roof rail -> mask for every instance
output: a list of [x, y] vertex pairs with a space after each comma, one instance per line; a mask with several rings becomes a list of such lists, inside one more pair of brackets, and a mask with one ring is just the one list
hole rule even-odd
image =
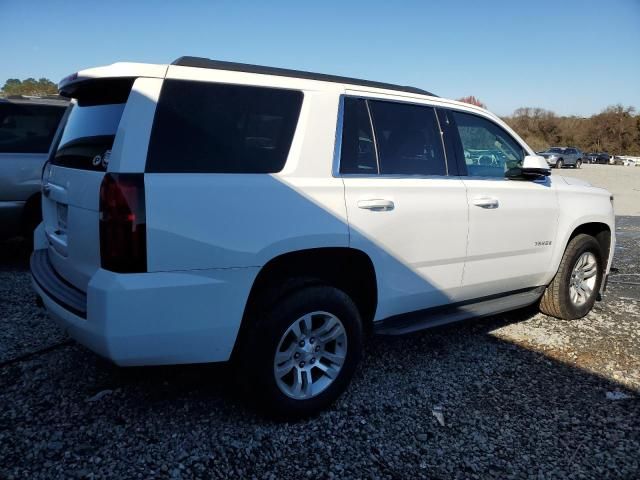
[[405, 86], [333, 75], [288, 69], [232, 62], [215, 60], [198, 57], [184, 56], [175, 60], [172, 65], [223, 70], [289, 77], [355, 85], [400, 91], [417, 94], [432, 96], [437, 96], [432, 93], [415, 87]]

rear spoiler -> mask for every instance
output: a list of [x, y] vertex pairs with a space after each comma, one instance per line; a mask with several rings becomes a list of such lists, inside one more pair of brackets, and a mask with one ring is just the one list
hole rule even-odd
[[87, 69], [76, 72], [63, 78], [58, 85], [58, 89], [61, 96], [69, 98], [77, 98], [87, 89], [91, 90], [93, 84], [105, 82], [112, 85], [129, 85], [129, 89], [134, 80], [139, 77], [156, 78], [164, 78], [168, 67], [167, 65], [121, 62], [106, 66]]

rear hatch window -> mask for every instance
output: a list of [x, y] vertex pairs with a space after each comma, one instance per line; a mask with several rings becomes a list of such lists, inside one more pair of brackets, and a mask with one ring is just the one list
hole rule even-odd
[[89, 82], [74, 92], [74, 101], [65, 123], [63, 132], [55, 147], [55, 152], [51, 160], [52, 164], [76, 169], [106, 171], [111, 151], [117, 131], [133, 81], [132, 79], [121, 79], [116, 83], [112, 79], [108, 80]]
[[106, 170], [115, 135], [124, 109], [125, 103], [84, 106], [77, 104], [73, 105], [61, 138], [52, 160], [52, 164], [72, 168], [90, 170]]

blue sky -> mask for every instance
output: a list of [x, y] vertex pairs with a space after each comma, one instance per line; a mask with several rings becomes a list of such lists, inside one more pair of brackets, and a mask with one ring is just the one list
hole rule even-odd
[[417, 86], [446, 97], [477, 96], [493, 111], [504, 116], [520, 106], [539, 106], [563, 114], [590, 115], [616, 102], [640, 108], [640, 0], [430, 1], [276, 1], [261, 2], [180, 0], [175, 2], [84, 0], [18, 2], [14, 0], [0, 0], [0, 83], [8, 78], [47, 77], [56, 81], [78, 69], [121, 61], [167, 63], [184, 54], [225, 60], [309, 70]]

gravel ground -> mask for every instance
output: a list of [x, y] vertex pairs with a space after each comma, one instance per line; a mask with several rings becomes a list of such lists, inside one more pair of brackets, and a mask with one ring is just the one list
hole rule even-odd
[[588, 164], [582, 165], [582, 169], [564, 168], [560, 170], [552, 169], [552, 174], [557, 175], [573, 177], [583, 179], [596, 186], [605, 188], [614, 194], [614, 208], [617, 215], [636, 216], [640, 216], [640, 167], [629, 167], [610, 165]]
[[636, 478], [640, 477], [640, 217], [619, 217], [616, 272], [605, 299], [585, 319], [569, 322], [556, 320], [528, 309], [400, 338], [373, 337], [354, 383], [333, 408], [314, 419], [293, 423], [276, 423], [259, 417], [233, 394], [228, 370], [222, 366], [120, 369], [63, 337], [34, 303], [27, 271], [27, 254], [19, 242], [0, 244], [0, 478], [436, 478]]

